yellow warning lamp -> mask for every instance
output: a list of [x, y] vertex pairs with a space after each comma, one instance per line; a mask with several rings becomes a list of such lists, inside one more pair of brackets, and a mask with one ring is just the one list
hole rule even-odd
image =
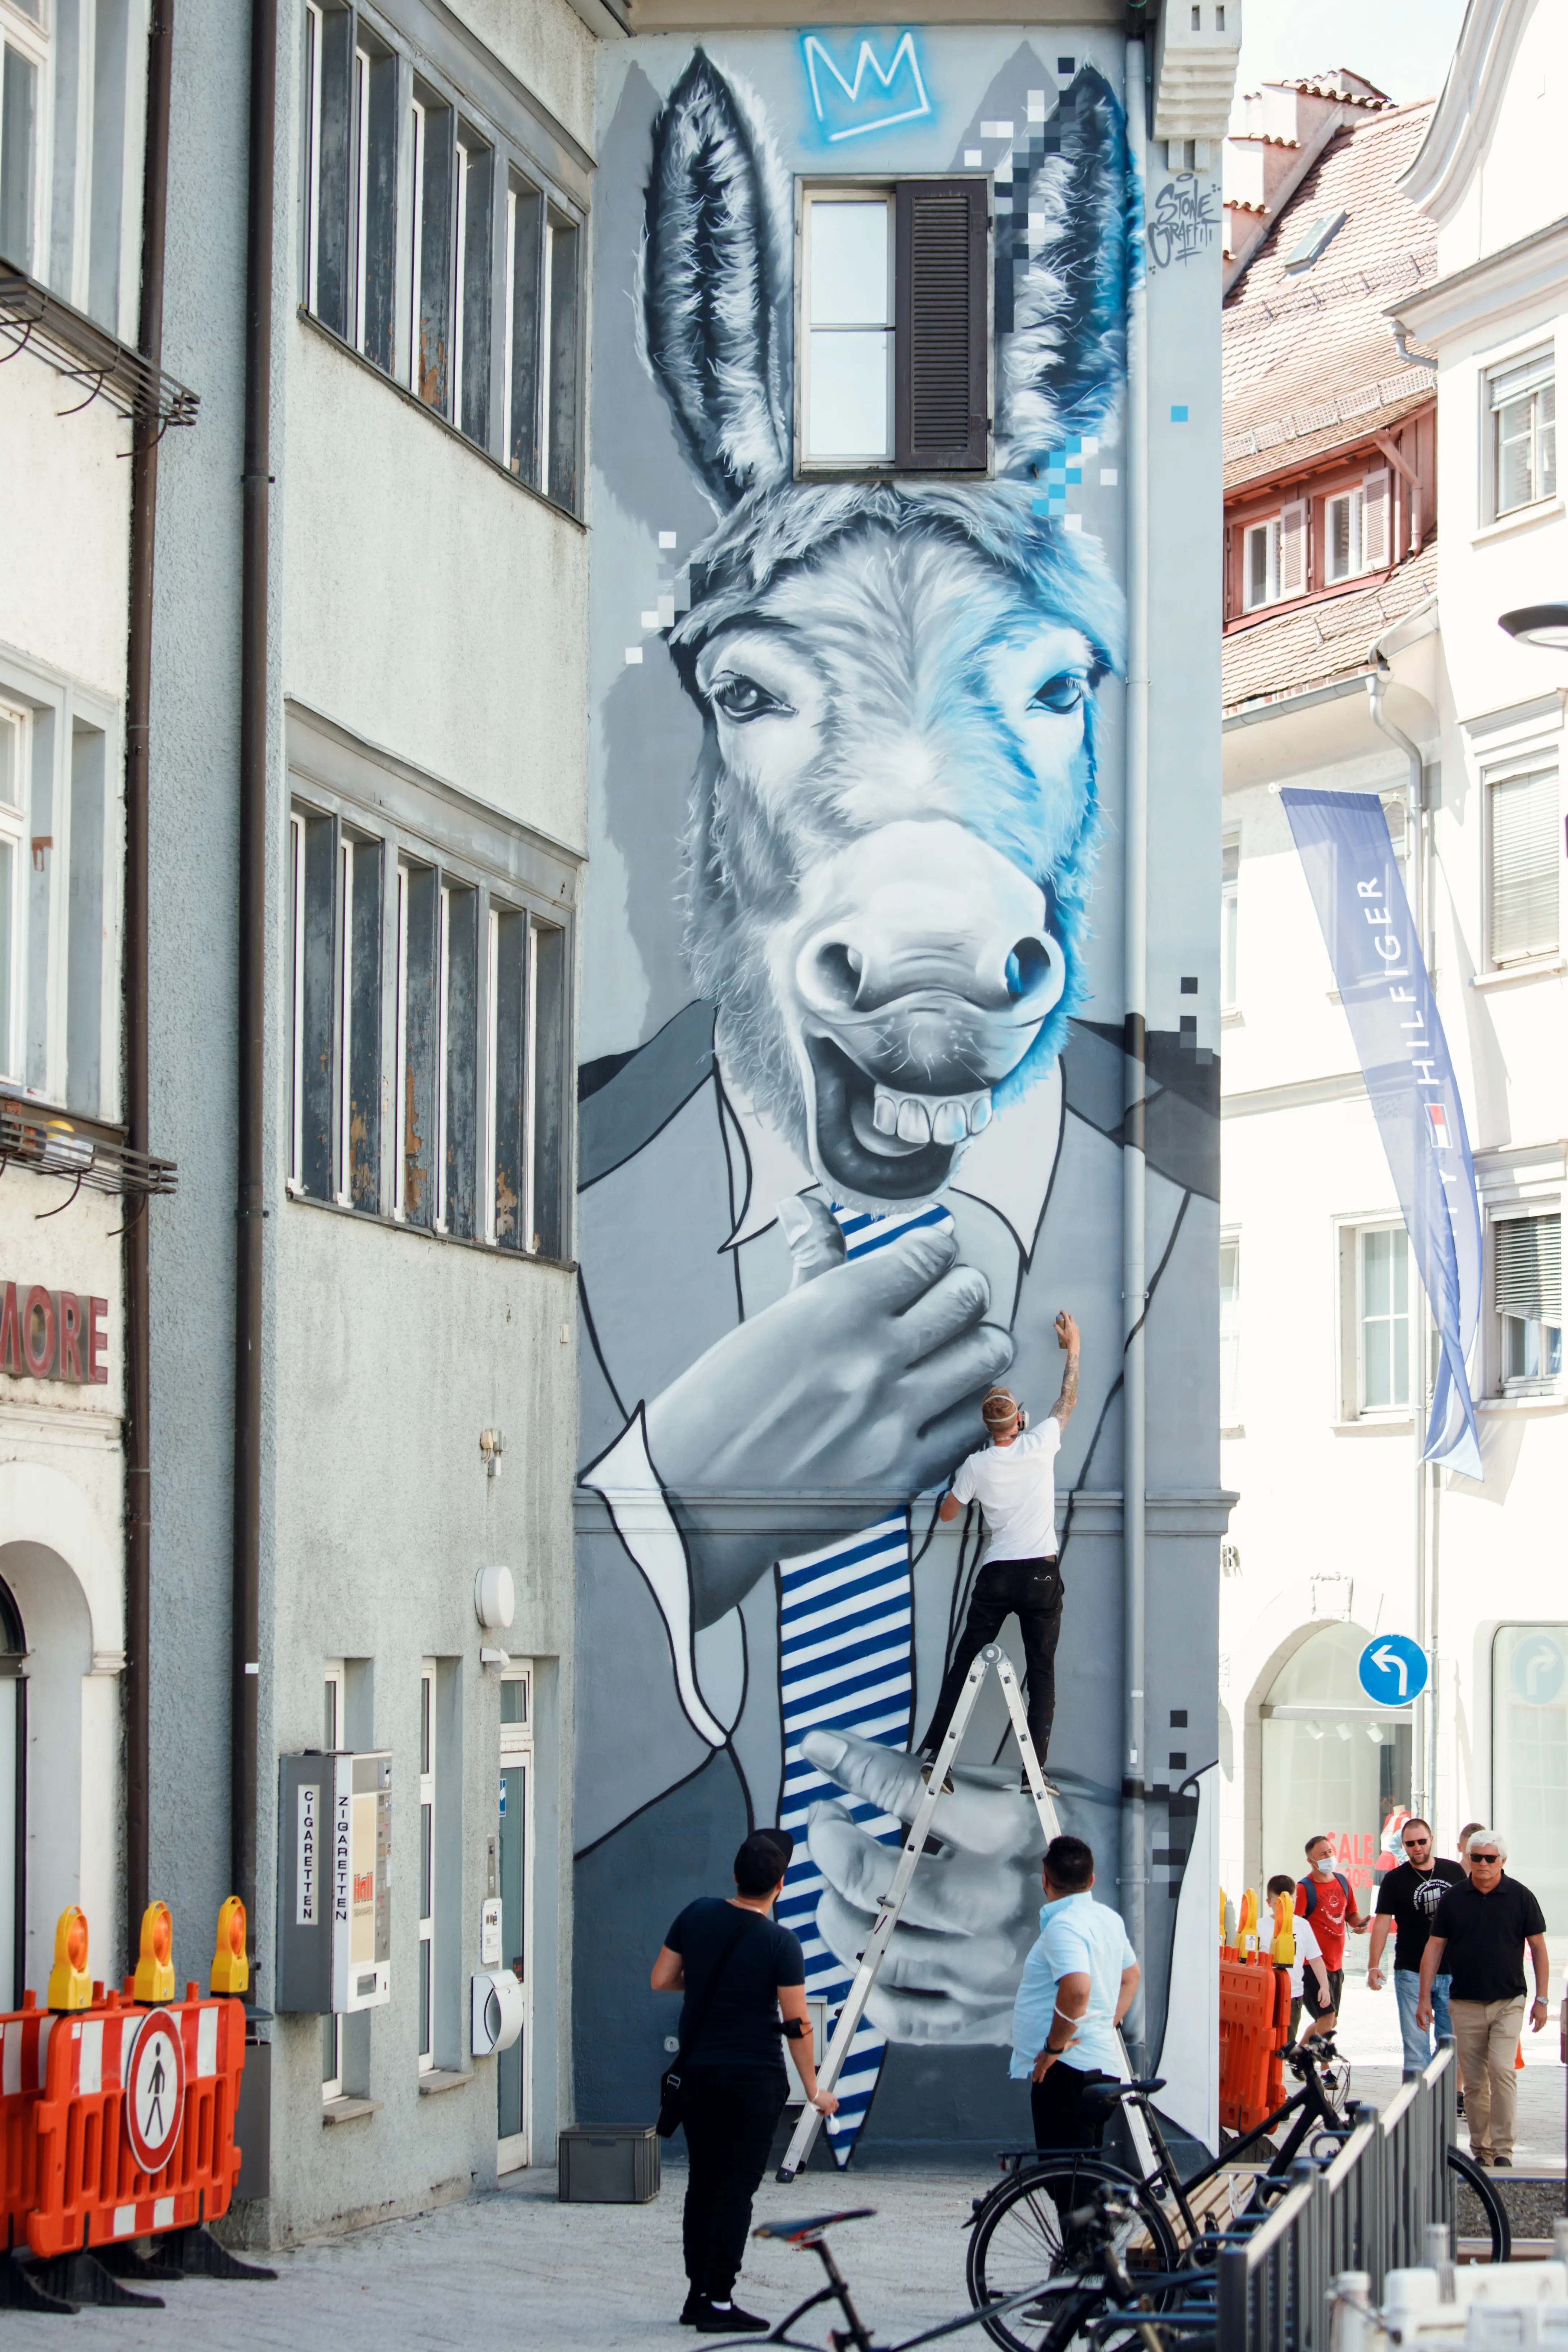
[[134, 1977], [134, 1999], [151, 2006], [174, 1998], [174, 1972], [172, 1960], [173, 1924], [168, 1906], [156, 1901], [145, 1908], [141, 1925], [140, 1955]]
[[247, 1955], [247, 1915], [241, 1899], [232, 1895], [224, 1901], [218, 1916], [215, 1953], [209, 1980], [209, 1992], [214, 1995], [242, 1995], [248, 1988], [248, 1966]]
[[88, 1964], [88, 1922], [83, 1910], [72, 1905], [61, 1913], [57, 1925], [54, 1963], [47, 1984], [47, 2006], [52, 2012], [68, 2012], [91, 2007], [92, 1982]]
[[1237, 1921], [1237, 1947], [1244, 1955], [1254, 1954], [1258, 1948], [1258, 1908], [1256, 1890], [1248, 1889], [1244, 1892]]
[[1295, 1941], [1293, 1932], [1293, 1895], [1282, 1894], [1274, 1899], [1273, 1907], [1274, 1933], [1270, 1947], [1270, 1959], [1276, 1967], [1291, 1967], [1295, 1958]]

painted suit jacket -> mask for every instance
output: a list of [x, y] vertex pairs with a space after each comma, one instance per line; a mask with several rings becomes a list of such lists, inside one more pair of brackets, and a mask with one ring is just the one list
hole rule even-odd
[[[685, 1543], [643, 1438], [642, 1408], [728, 1331], [789, 1289], [793, 1267], [775, 1213], [780, 1197], [817, 1188], [794, 1150], [724, 1077], [714, 1047], [714, 1007], [694, 1002], [633, 1054], [585, 1066], [581, 1080], [578, 1240], [584, 1328], [579, 1528], [577, 1746], [574, 1843], [580, 1853], [728, 1746], [744, 1780], [754, 1821], [777, 1818], [782, 1755], [774, 1579], [763, 1575], [736, 1610], [694, 1632]], [[961, 1257], [990, 1280], [989, 1320], [1012, 1327], [1017, 1351], [1010, 1383], [1043, 1412], [1060, 1378], [1054, 1314], [1068, 1299], [1085, 1334], [1079, 1404], [1062, 1454], [1058, 1496], [1078, 1482], [1116, 1486], [1120, 1449], [1107, 1412], [1119, 1384], [1121, 1261], [1090, 1264], [1081, 1236], [1105, 1230], [1106, 1191], [1119, 1186], [1125, 1066], [1118, 1033], [1079, 1022], [1056, 1069], [972, 1145], [943, 1199], [957, 1226]], [[1151, 1289], [1194, 1192], [1217, 1199], [1217, 1062], [1165, 1033], [1151, 1033], [1146, 1133]], [[936, 1525], [934, 1493], [911, 1504], [917, 1704], [929, 1713], [979, 1550], [972, 1534]], [[775, 1533], [781, 1559], [868, 1524], [907, 1497], [871, 1496], [833, 1506], [778, 1492], [729, 1498], [731, 1525]]]

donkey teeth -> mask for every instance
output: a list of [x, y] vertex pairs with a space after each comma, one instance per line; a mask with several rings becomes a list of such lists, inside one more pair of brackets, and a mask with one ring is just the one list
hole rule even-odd
[[874, 1091], [872, 1123], [878, 1132], [910, 1144], [922, 1144], [932, 1139], [940, 1145], [954, 1145], [979, 1132], [989, 1123], [992, 1114], [989, 1092], [982, 1092], [971, 1097], [950, 1098], [932, 1105], [921, 1097], [895, 1093], [879, 1085]]

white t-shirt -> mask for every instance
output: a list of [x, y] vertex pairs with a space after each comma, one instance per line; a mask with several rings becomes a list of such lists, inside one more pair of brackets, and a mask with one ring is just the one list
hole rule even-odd
[[1303, 1996], [1304, 1963], [1310, 1959], [1321, 1959], [1321, 1948], [1309, 1918], [1299, 1914], [1291, 1920], [1295, 1956], [1290, 1970], [1290, 1990], [1293, 1999], [1300, 1999]]
[[1007, 1446], [988, 1445], [967, 1457], [956, 1473], [951, 1492], [961, 1504], [980, 1501], [991, 1535], [984, 1564], [1056, 1556], [1058, 1549], [1054, 1516], [1054, 1458], [1061, 1444], [1061, 1426], [1049, 1415], [1037, 1428], [1029, 1429]]

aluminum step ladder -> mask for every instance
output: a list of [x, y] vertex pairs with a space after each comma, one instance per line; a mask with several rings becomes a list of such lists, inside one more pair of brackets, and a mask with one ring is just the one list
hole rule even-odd
[[[986, 1678], [995, 1671], [1040, 1824], [1044, 1846], [1060, 1832], [1059, 1822], [1032, 1744], [1016, 1675], [1010, 1659], [998, 1643], [983, 1648], [972, 1665], [910, 1824], [888, 1892], [879, 1899], [877, 1916], [849, 1992], [840, 2011], [817, 2078], [819, 2088], [833, 2089], [860, 2023], [943, 1794], [943, 1785]], [[774, 2178], [781, 2185], [792, 2181], [805, 2164], [825, 2117], [807, 2102]], [[1140, 2108], [1131, 2105], [1123, 2109], [1144, 2175], [1155, 2170], [1155, 2157], [1146, 2121]], [[1122, 2080], [1132, 2079], [1121, 2034], [1117, 2034]]]

